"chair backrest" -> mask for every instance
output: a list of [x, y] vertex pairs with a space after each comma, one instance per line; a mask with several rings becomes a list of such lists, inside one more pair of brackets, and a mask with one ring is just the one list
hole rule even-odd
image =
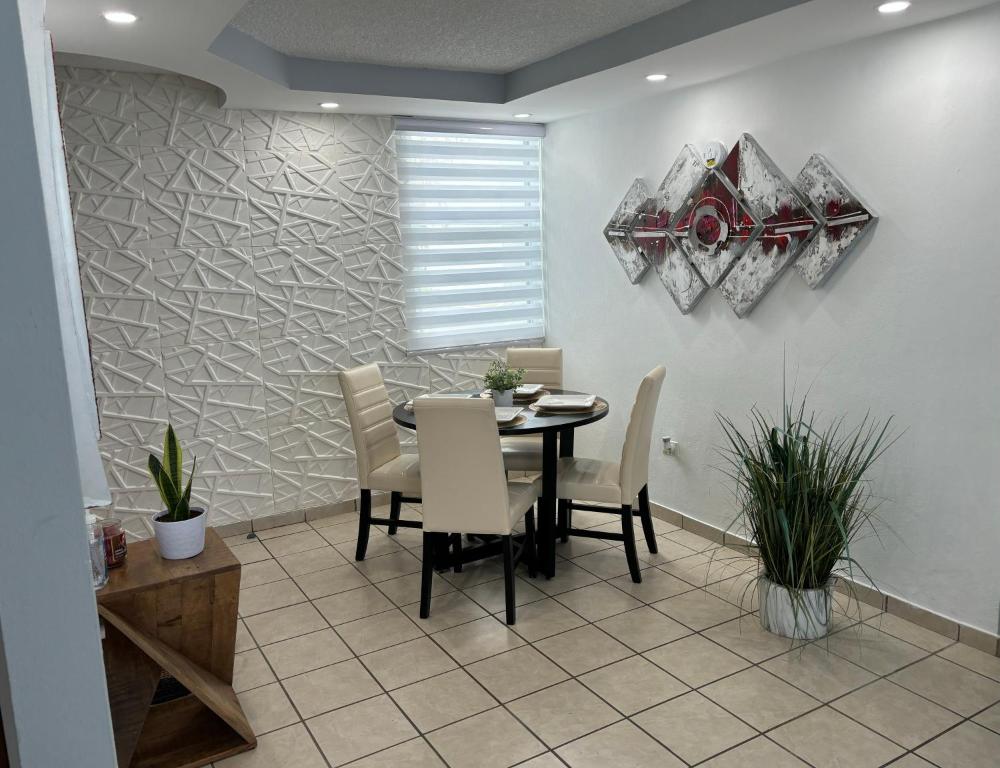
[[477, 398], [464, 399], [421, 397], [414, 400], [414, 411], [420, 447], [423, 531], [498, 534], [503, 535], [511, 533], [507, 485], [493, 400]]
[[513, 368], [525, 368], [524, 384], [539, 384], [561, 388], [563, 383], [562, 368], [562, 348], [507, 348], [506, 353], [506, 363]]
[[622, 493], [622, 504], [631, 504], [637, 493], [648, 481], [649, 458], [653, 424], [658, 401], [666, 371], [664, 366], [658, 366], [648, 373], [640, 384], [631, 412], [622, 452], [619, 481]]
[[392, 405], [379, 368], [376, 362], [366, 365], [339, 372], [339, 380], [349, 419], [355, 446], [357, 470], [359, 483], [362, 488], [370, 488], [369, 479], [370, 473], [401, 454], [401, 450], [396, 425], [392, 418]]

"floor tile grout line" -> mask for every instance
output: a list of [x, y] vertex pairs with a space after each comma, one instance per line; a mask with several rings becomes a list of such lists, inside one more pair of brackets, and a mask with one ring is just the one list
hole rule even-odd
[[[599, 630], [603, 632], [617, 641], [617, 638], [616, 638], [608, 632], [601, 627], [597, 626], [597, 622], [602, 620], [603, 622], [604, 618], [609, 618], [628, 612], [632, 610], [636, 610], [641, 607], [649, 607], [653, 604], [646, 602], [642, 600], [638, 600], [641, 604], [628, 609], [625, 611], [620, 612], [616, 614], [613, 614], [609, 617], [604, 617], [600, 619], [597, 619], [593, 621], [586, 619], [582, 617], [580, 618], [585, 622], [582, 626], [594, 626]], [[805, 716], [804, 715], [815, 711], [820, 707], [828, 706], [834, 702], [837, 701], [845, 696], [849, 695], [855, 691], [865, 687], [870, 684], [875, 682], [878, 680], [882, 679], [886, 679], [889, 675], [893, 674], [897, 671], [900, 671], [898, 670], [894, 670], [894, 671], [889, 673], [885, 675], [878, 675], [875, 679], [864, 685], [854, 689], [834, 699], [830, 700], [830, 702], [825, 702], [819, 701], [819, 707], [810, 709], [808, 712], [803, 713], [797, 717]], [[925, 648], [919, 648], [919, 646], [913, 646], [918, 648], [922, 651], [924, 655], [919, 659], [911, 663], [911, 664], [915, 664], [920, 662], [931, 656], [933, 656], [938, 655], [941, 651], [945, 650], [949, 647], [951, 647], [950, 645], [937, 650], [938, 651], [929, 651]], [[993, 704], [990, 704], [975, 713], [972, 714], [966, 717], [964, 717], [958, 713], [954, 714], [959, 714], [959, 717], [963, 717], [963, 719], [961, 720], [952, 727], [957, 727], [961, 725], [966, 722], [973, 720], [973, 718], [977, 716], [991, 707], [995, 705], [995, 701]], [[750, 666], [741, 671], [745, 671], [745, 669], [748, 669], [752, 667], [756, 667], [760, 668], [760, 665], [772, 659], [782, 655], [785, 653], [795, 650], [795, 648], [792, 648], [788, 650], [790, 651], [783, 652], [780, 654], [776, 654], [775, 656], [771, 656], [761, 660], [762, 661], [756, 662], [752, 662], [749, 660], [747, 660], [750, 665]], [[556, 603], [560, 604], [558, 605], [564, 605], [556, 598], [561, 594], [566, 594], [573, 591], [584, 588], [586, 586], [593, 586], [591, 585], [584, 585], [584, 587], [581, 587], [575, 588], [571, 590], [566, 590], [565, 592], [561, 593], [557, 593], [557, 595], [546, 595], [546, 597], [541, 598], [540, 597], [538, 601], [531, 601], [526, 604], [530, 604], [530, 602], [540, 602], [540, 601], [545, 599], [550, 598], [554, 599]], [[611, 579], [616, 578], [620, 578], [620, 576], [616, 576], [605, 578], [600, 577], [600, 576], [595, 574], [595, 576], [597, 576], [598, 581], [594, 582], [595, 584], [600, 583], [607, 583], [611, 586], [617, 589], [627, 595], [631, 597], [633, 597], [632, 595], [628, 595], [628, 593], [623, 590], [619, 588], [614, 584], [610, 584]], [[693, 632], [693, 634], [701, 635], [715, 644], [728, 650], [732, 651], [724, 646], [719, 642], [711, 638], [704, 635], [703, 636], [703, 632], [707, 631], [707, 630], [719, 625], [720, 624], [716, 624], [711, 627], [708, 627], [703, 630], [697, 631], [698, 632]], [[472, 598], [467, 595], [465, 595], [465, 589], [473, 587], [483, 583], [488, 583], [493, 580], [488, 580], [485, 582], [481, 582], [478, 584], [463, 588], [456, 588], [457, 590], [458, 591], [463, 593], [463, 595], [478, 605], [482, 605], [476, 601]], [[625, 658], [633, 658], [637, 656], [642, 657], [642, 654], [647, 653], [653, 649], [649, 649], [646, 651], [641, 651], [643, 652], [636, 651], [632, 648], [628, 648], [631, 654], [630, 656]], [[619, 710], [604, 699], [600, 695], [595, 692], [592, 691], [594, 694], [596, 696], [602, 701], [612, 707], [613, 710], [617, 712], [621, 712]], [[862, 618], [857, 621], [841, 629], [846, 629], [850, 628], [859, 624], [863, 624], [867, 621], [866, 620]], [[477, 661], [485, 660], [490, 658], [494, 658], [497, 656], [501, 655], [510, 651], [515, 649], [510, 649], [505, 651], [501, 651], [500, 653], [485, 657], [484, 659], [477, 659]], [[788, 684], [788, 681], [783, 680], [780, 676], [775, 675], [768, 670], [764, 669], [763, 671], [774, 677], [784, 683]], [[549, 638], [538, 638], [535, 640], [531, 641], [527, 641], [527, 646], [530, 647], [534, 647], [534, 643]], [[711, 586], [711, 583], [704, 586], [699, 587], [695, 587], [692, 589], [696, 589], [704, 591], [708, 594], [713, 594], [707, 590], [707, 586]], [[572, 679], [577, 680], [580, 676], [596, 670], [588, 670], [587, 672], [583, 673], [580, 674], [582, 675], [570, 675], [568, 679]], [[908, 645], [912, 645], [913, 644], [909, 643], [901, 638], [896, 637], [890, 633], [886, 632], [887, 635], [891, 636], [895, 639], [908, 644]], [[977, 672], [976, 670], [968, 670], [975, 673], [980, 676], [992, 681], [992, 682], [996, 682], [991, 678], [987, 676]], [[460, 668], [468, 674], [467, 670], [464, 668], [469, 665], [459, 664], [457, 668]], [[365, 574], [362, 574], [370, 584], [377, 587], [377, 583], [371, 582]], [[563, 632], [557, 633], [554, 635], [548, 636], [551, 637], [555, 637], [566, 632], [571, 631], [573, 630], [566, 630]], [[806, 691], [801, 691], [815, 700], [820, 701]], [[938, 737], [942, 734], [937, 734], [929, 739], [927, 743]], [[524, 695], [511, 700], [511, 701], [515, 701], [525, 696], [532, 695], [530, 694], [524, 694]], [[617, 663], [617, 661], [613, 662], [609, 662], [611, 663], [608, 665], [603, 665], [600, 667], [594, 669], [599, 669], [605, 667], [603, 666], [608, 666], [611, 664]], [[792, 721], [790, 720], [773, 727], [775, 728], [780, 727], [788, 722]], [[740, 617], [737, 618], [743, 618], [743, 616], [747, 615], [751, 615], [753, 614], [746, 613], [742, 613]], [[353, 658], [361, 658], [354, 654], [354, 653], [353, 649], [350, 649], [353, 655]], [[480, 606], [485, 610], [487, 610], [489, 616], [493, 614], [489, 614], [489, 609], [484, 606]], [[956, 665], [963, 669], [967, 669], [969, 668], [963, 666], [963, 665], [958, 664]], [[688, 627], [681, 622], [677, 622], [679, 623], [687, 629], [691, 629]], [[855, 663], [849, 660], [850, 659], [845, 659], [847, 663], [853, 664]], [[828, 649], [828, 652], [835, 653], [838, 657], [843, 658], [843, 657]], [[433, 635], [426, 633], [426, 630], [424, 633], [425, 636], [431, 637]], [[506, 704], [511, 702], [505, 702], [507, 703], [502, 703], [501, 706], [503, 706], [506, 710]], [[719, 681], [715, 680], [717, 681], [711, 681], [710, 683], [706, 683], [705, 685], [709, 685], [713, 683]], [[556, 664], [555, 665], [558, 669], [563, 669], [560, 665]], [[552, 749], [547, 750], [554, 754], [556, 750]], [[574, 613], [571, 609], [566, 606], [562, 606], [565, 607], [567, 611], [568, 610], [569, 610]], [[252, 638], [256, 644], [256, 637], [255, 639], [251, 633], [251, 640]], [[308, 602], [312, 603], [315, 599], [308, 599]], [[487, 692], [490, 696], [496, 700], [494, 696], [492, 696], [488, 690]], [[482, 688], [482, 684], [477, 680], [476, 680], [477, 684], [479, 684]], [[899, 745], [901, 749], [906, 749], [903, 745]], [[858, 724], [862, 726], [867, 728], [868, 727], [861, 723]], [[901, 669], [911, 665], [903, 665], [905, 666], [900, 668]], [[666, 645], [670, 643], [669, 642], [673, 642], [675, 641], [669, 641], [668, 643], [662, 644]], [[793, 685], [797, 690], [801, 690], [802, 689], [798, 689], [793, 683]], [[804, 644], [803, 646], [799, 646], [800, 648], [804, 648], [805, 646]], [[893, 681], [889, 681], [897, 685], [899, 685]], [[929, 701], [931, 701], [930, 699], [926, 699], [926, 697], [922, 697]], [[918, 749], [921, 747], [917, 746], [919, 747], [917, 747], [913, 749]], [[676, 577], [676, 574], [669, 574], [672, 575]], [[907, 752], [914, 751], [912, 750], [907, 750]], [[670, 673], [665, 670], [664, 671], [668, 674]], [[630, 716], [624, 719], [628, 719], [632, 716]], [[951, 730], [950, 728], [943, 732], [947, 732], [947, 730]], [[758, 731], [760, 733], [768, 733], [766, 732], [762, 732]], [[461, 626], [461, 624], [457, 625], [453, 625], [456, 626]], [[732, 619], [730, 619], [726, 621], [732, 621]], [[456, 664], [459, 663], [455, 659]], [[470, 666], [472, 663], [476, 663], [474, 662], [470, 662]], [[933, 702], [931, 703], [937, 704], [937, 702]], [[621, 722], [621, 720], [619, 720], [615, 722]], [[477, 617], [480, 618], [485, 618], [485, 616], [483, 617]], [[877, 626], [872, 628], [877, 629]], [[659, 646], [654, 646], [657, 647], [663, 647], [661, 646], [663, 645]], [[449, 658], [452, 658], [449, 653]], [[473, 619], [473, 621], [474, 621], [479, 619]], [[258, 649], [261, 647], [257, 645]], [[557, 683], [553, 685], [557, 685], [560, 683]], [[558, 759], [558, 755], [556, 755], [557, 760]], [[257, 615], [263, 615], [261, 614], [254, 614]], [[270, 668], [270, 664], [268, 663], [269, 668]], [[476, 679], [474, 676], [473, 675], [473, 679]], [[653, 705], [654, 707], [659, 705], [657, 704], [658, 705]], [[592, 573], [589, 570], [588, 573]], [[566, 672], [566, 669], [562, 671]], [[736, 673], [732, 673], [734, 674], [738, 674], [738, 672]], [[391, 700], [395, 701], [395, 698]], [[794, 718], [791, 720], [793, 720], [798, 718]], [[417, 729], [417, 730], [419, 734], [419, 729]], [[319, 569], [322, 570], [327, 570], [325, 569]], [[315, 598], [318, 599], [323, 599], [321, 598]], [[374, 615], [379, 615], [377, 614], [371, 614]], [[346, 623], [351, 623], [349, 622], [343, 622]], [[726, 622], [720, 622], [723, 623], [728, 623]], [[439, 630], [442, 631], [447, 631], [445, 630]], [[402, 641], [405, 642], [410, 642], [408, 641]], [[559, 681], [562, 682], [567, 682], [565, 681]], [[279, 561], [279, 566], [281, 565]], [[667, 616], [669, 617], [667, 618], [673, 618], [671, 617]], [[380, 687], [382, 687], [380, 682]], [[536, 690], [535, 692], [531, 692], [533, 693], [537, 692]], [[592, 553], [587, 553], [590, 554], [594, 554]], [[389, 581], [387, 580], [382, 580], [385, 581]], [[319, 630], [314, 630], [317, 631], [321, 631]], [[310, 634], [308, 633], [303, 633], [306, 634]], [[364, 665], [364, 662], [361, 663]], [[364, 667], [367, 669], [367, 666]], [[699, 690], [697, 689], [692, 689], [695, 690]], [[389, 554], [391, 553], [387, 553], [385, 554]], [[396, 578], [400, 578], [402, 577], [398, 577]], [[727, 578], [731, 578], [733, 577], [729, 577]], [[348, 590], [346, 591], [350, 591], [352, 590]], [[399, 606], [397, 606], [398, 610]], [[869, 618], [873, 618], [875, 617], [871, 617]], [[470, 622], [466, 622], [464, 623], [468, 623]], [[839, 630], [837, 631], [841, 631], [843, 630]], [[279, 642], [281, 641], [277, 641], [275, 642]], [[520, 647], [524, 647], [526, 646], [522, 646]], [[951, 660], [945, 659], [949, 661]], [[453, 671], [455, 670], [451, 670], [449, 671]], [[719, 679], [723, 679], [725, 678], [721, 678]], [[284, 690], [283, 685], [282, 688]], [[543, 690], [545, 689], [541, 689], [539, 690]], [[916, 692], [912, 692], [910, 693], [914, 693]], [[609, 726], [605, 726], [603, 727], [607, 727]], [[757, 731], [757, 729], [753, 730]], [[778, 745], [779, 747], [782, 745]], [[447, 628], [450, 629], [451, 627]], [[735, 715], [732, 716], [736, 717]], [[919, 746], [923, 746], [923, 743], [922, 745]], [[270, 552], [270, 550], [267, 551]], [[586, 568], [583, 569], [586, 570]], [[447, 651], [444, 652], [447, 653]], [[588, 690], [590, 690], [589, 687]], [[388, 691], [385, 692], [388, 693]], [[391, 695], [390, 698], [392, 698]], [[309, 550], [304, 550], [307, 551]], [[726, 579], [721, 579], [724, 580]], [[658, 601], [653, 601], [656, 602]], [[277, 610], [279, 609], [274, 609]], [[325, 615], [324, 618], [325, 620]], [[378, 649], [381, 650], [383, 649]], [[617, 660], [620, 661], [622, 660]], [[954, 663], [956, 662], [951, 662]], [[279, 681], [280, 683], [280, 678]], [[552, 686], [547, 686], [550, 687]], [[899, 686], [902, 687], [904, 686]], [[384, 691], [384, 686], [383, 689]], [[915, 694], [918, 695], [920, 694]], [[662, 703], [664, 702], [659, 702]], [[736, 718], [739, 719], [741, 718]], [[566, 742], [569, 743], [571, 742]], [[564, 745], [559, 745], [562, 746]]]

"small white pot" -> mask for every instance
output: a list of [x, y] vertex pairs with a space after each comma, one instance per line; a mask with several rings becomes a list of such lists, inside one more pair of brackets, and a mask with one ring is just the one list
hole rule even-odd
[[207, 516], [204, 509], [192, 508], [191, 512], [197, 512], [195, 516], [181, 522], [170, 522], [159, 519], [167, 515], [166, 511], [161, 512], [153, 521], [155, 534], [160, 554], [164, 559], [175, 560], [185, 559], [196, 556], [203, 551], [205, 544], [205, 532]]
[[514, 388], [502, 391], [492, 390], [492, 396], [496, 407], [509, 407], [513, 406]]
[[823, 589], [801, 590], [794, 595], [789, 590], [770, 581], [767, 577], [762, 575], [758, 579], [759, 614], [762, 627], [767, 631], [789, 638], [810, 640], [827, 636], [831, 621], [832, 597], [832, 584]]

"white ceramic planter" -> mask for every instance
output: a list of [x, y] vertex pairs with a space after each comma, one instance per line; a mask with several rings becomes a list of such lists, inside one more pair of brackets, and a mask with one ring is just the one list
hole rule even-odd
[[185, 559], [196, 556], [203, 551], [205, 543], [205, 531], [207, 516], [204, 509], [192, 508], [192, 512], [198, 512], [196, 516], [180, 522], [168, 522], [158, 519], [166, 514], [165, 510], [153, 520], [155, 534], [160, 554], [163, 558], [173, 560]]
[[799, 591], [794, 599], [789, 590], [772, 582], [765, 576], [759, 576], [758, 581], [759, 614], [762, 627], [767, 631], [789, 638], [811, 640], [826, 636], [830, 627], [832, 603], [832, 586], [821, 589]]
[[514, 388], [502, 391], [492, 390], [492, 396], [497, 407], [509, 407], [513, 406]]

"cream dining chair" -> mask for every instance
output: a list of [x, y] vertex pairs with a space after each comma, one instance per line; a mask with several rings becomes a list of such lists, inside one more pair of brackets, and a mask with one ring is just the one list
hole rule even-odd
[[[401, 519], [401, 507], [404, 502], [420, 503], [421, 487], [419, 457], [414, 454], [402, 454], [396, 425], [392, 418], [392, 405], [378, 365], [373, 363], [339, 372], [339, 380], [347, 411], [355, 447], [358, 482], [360, 489], [360, 515], [356, 554], [356, 560], [364, 560], [371, 525], [387, 525], [389, 535], [394, 535], [398, 527], [422, 528], [419, 521]], [[372, 517], [372, 490], [390, 492], [390, 515], [389, 519]]]
[[[507, 624], [515, 624], [514, 570], [522, 557], [527, 558], [530, 574], [534, 576], [534, 505], [540, 491], [538, 479], [507, 481], [503, 462], [494, 405], [491, 400], [478, 398], [463, 399], [422, 397], [414, 399], [414, 413], [420, 442], [423, 503], [423, 564], [421, 586], [420, 617], [427, 618], [430, 612], [432, 578], [435, 560], [447, 556], [450, 539], [456, 534], [479, 534], [500, 536], [504, 567]], [[516, 552], [513, 534], [515, 526], [524, 517], [526, 534]], [[454, 566], [458, 568], [461, 554], [456, 552]]]
[[[666, 372], [664, 366], [658, 366], [645, 376], [640, 384], [630, 415], [620, 461], [611, 462], [585, 458], [570, 457], [558, 459], [557, 497], [570, 511], [574, 509], [621, 514], [622, 534], [589, 530], [580, 530], [567, 526], [567, 534], [623, 541], [632, 582], [641, 583], [642, 579], [638, 562], [632, 515], [639, 514], [648, 549], [655, 554], [657, 549], [648, 496], [648, 468], [653, 422], [660, 393]], [[634, 513], [632, 503], [638, 494], [639, 510]], [[575, 500], [584, 500], [595, 504], [580, 504]], [[614, 504], [616, 508], [596, 504]]]
[[[506, 353], [506, 363], [512, 368], [525, 368], [523, 383], [528, 384], [538, 384], [558, 388], [562, 388], [562, 348], [507, 348]], [[517, 437], [506, 437], [502, 439], [504, 463], [508, 471], [523, 472], [540, 472], [542, 468], [542, 439], [540, 435]]]

